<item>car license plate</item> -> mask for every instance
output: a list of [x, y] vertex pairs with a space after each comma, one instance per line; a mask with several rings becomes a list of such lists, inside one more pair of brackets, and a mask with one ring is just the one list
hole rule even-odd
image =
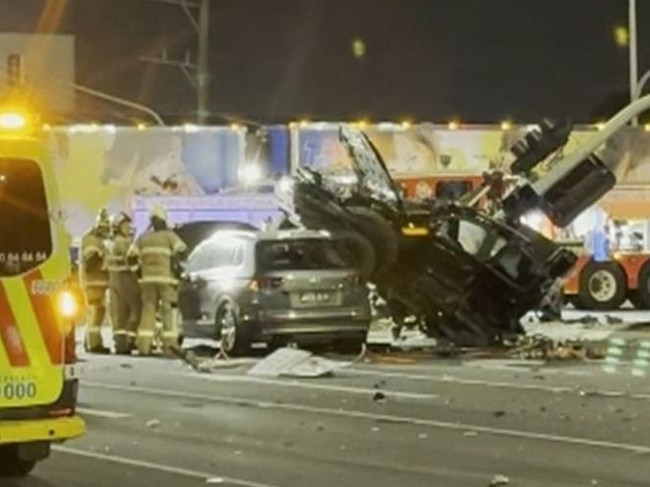
[[328, 303], [330, 300], [330, 294], [323, 292], [309, 292], [300, 294], [300, 302], [303, 304], [315, 304]]

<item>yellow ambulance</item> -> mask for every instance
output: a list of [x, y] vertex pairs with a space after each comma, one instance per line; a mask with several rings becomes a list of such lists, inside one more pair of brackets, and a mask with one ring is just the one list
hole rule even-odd
[[76, 360], [74, 342], [74, 320], [78, 312], [77, 300], [70, 288], [70, 253], [53, 168], [43, 139], [33, 129], [28, 116], [19, 111], [0, 107], [0, 476], [26, 476], [38, 461], [49, 456], [51, 444], [80, 436], [85, 432], [84, 422], [76, 415], [77, 387], [73, 366]]

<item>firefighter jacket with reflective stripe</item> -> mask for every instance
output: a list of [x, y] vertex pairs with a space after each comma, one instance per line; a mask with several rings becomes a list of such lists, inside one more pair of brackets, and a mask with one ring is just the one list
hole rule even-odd
[[130, 248], [129, 253], [129, 257], [137, 257], [139, 262], [141, 273], [140, 283], [176, 284], [177, 280], [173, 267], [178, 256], [186, 250], [186, 244], [171, 230], [164, 230], [156, 231], [150, 230], [141, 235]]
[[82, 237], [80, 249], [80, 254], [81, 282], [84, 287], [108, 287], [108, 275], [106, 265], [106, 248], [103, 239], [98, 236], [93, 232], [89, 232]]
[[132, 237], [121, 235], [117, 235], [111, 240], [110, 251], [107, 257], [107, 267], [109, 272], [119, 272], [130, 271], [127, 261], [127, 254], [133, 242]]

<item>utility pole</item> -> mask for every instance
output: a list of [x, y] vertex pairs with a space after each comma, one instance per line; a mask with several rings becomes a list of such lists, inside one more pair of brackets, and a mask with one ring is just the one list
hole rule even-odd
[[[177, 5], [182, 8], [196, 32], [198, 37], [197, 64], [192, 62], [189, 53], [186, 53], [185, 58], [181, 60], [168, 59], [166, 50], [158, 57], [143, 57], [142, 60], [150, 63], [174, 66], [181, 70], [196, 91], [197, 97], [197, 124], [206, 124], [209, 113], [209, 58], [208, 54], [209, 46], [210, 6], [210, 0], [198, 0], [199, 4], [188, 0], [148, 0], [153, 2]], [[198, 9], [198, 15], [192, 11]]]
[[[637, 96], [637, 86], [639, 81], [638, 76], [638, 57], [637, 34], [637, 15], [636, 0], [629, 0], [629, 28], [629, 65], [630, 98], [631, 102], [634, 102]], [[638, 126], [638, 117], [634, 117], [631, 122], [632, 126]]]
[[210, 0], [201, 0], [199, 18], [198, 60], [197, 81], [197, 110], [198, 108], [197, 118], [200, 124], [205, 123], [209, 114], [208, 108], [209, 104], [208, 48], [210, 20]]

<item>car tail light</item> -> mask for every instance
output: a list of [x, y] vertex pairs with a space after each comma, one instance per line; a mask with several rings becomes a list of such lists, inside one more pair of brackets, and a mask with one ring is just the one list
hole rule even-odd
[[266, 289], [273, 289], [279, 287], [282, 283], [284, 279], [277, 277], [264, 277], [260, 278], [256, 278], [252, 280], [249, 286], [249, 290], [256, 291]]

